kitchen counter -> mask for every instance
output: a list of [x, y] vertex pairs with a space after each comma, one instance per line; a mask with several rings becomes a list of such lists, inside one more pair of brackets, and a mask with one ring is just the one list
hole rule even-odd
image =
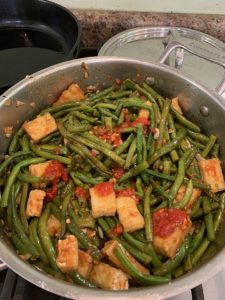
[[186, 27], [206, 33], [225, 42], [225, 16], [216, 14], [195, 14], [173, 13], [164, 13], [142, 12], [127, 12], [119, 11], [97, 10], [92, 10], [70, 9], [77, 17], [80, 22], [82, 29], [81, 45], [86, 48], [99, 48], [110, 38], [114, 35], [124, 30], [131, 28], [142, 26], [167, 26]]

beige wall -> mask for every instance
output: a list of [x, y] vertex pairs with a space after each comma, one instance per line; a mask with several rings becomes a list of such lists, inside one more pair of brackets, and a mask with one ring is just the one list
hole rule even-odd
[[114, 10], [137, 11], [160, 12], [170, 12], [195, 13], [218, 14], [225, 14], [225, 0], [51, 0], [66, 7], [72, 8], [89, 9], [103, 9]]

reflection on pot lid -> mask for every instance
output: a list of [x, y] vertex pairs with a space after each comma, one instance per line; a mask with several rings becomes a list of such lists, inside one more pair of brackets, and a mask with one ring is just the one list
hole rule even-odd
[[[185, 28], [171, 27], [151, 27], [142, 27], [126, 30], [114, 36], [103, 45], [99, 52], [99, 56], [118, 56], [127, 57], [154, 62], [159, 62], [167, 49], [173, 47], [173, 44], [179, 44], [185, 47], [174, 47], [173, 51], [171, 51], [164, 62], [166, 64], [181, 70], [185, 74], [190, 76], [197, 81], [201, 83], [209, 88], [214, 90], [218, 85], [224, 76], [225, 54], [225, 44], [219, 40], [201, 32]], [[208, 61], [205, 57], [209, 58]], [[192, 51], [187, 51], [188, 49]]]

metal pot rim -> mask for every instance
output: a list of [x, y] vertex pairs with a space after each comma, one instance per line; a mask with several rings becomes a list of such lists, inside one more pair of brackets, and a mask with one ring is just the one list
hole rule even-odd
[[[1, 259], [14, 271], [27, 280], [36, 285], [53, 293], [69, 298], [78, 300], [95, 299], [104, 299], [102, 298], [113, 299], [118, 298], [123, 300], [127, 299], [163, 299], [177, 295], [190, 289], [206, 281], [225, 268], [225, 248], [221, 251], [206, 264], [200, 267], [194, 271], [179, 278], [174, 280], [168, 284], [158, 286], [142, 288], [133, 288], [127, 291], [114, 292], [97, 289], [95, 290], [74, 285], [49, 276], [37, 270], [28, 263], [21, 260], [6, 243], [5, 244], [0, 236], [0, 247]], [[152, 63], [133, 59], [116, 57], [92, 57], [73, 60], [55, 65], [40, 71], [24, 79], [5, 92], [0, 98], [0, 102], [7, 98], [9, 98], [18, 91], [25, 88], [31, 83], [36, 81], [40, 78], [46, 77], [59, 70], [66, 70], [67, 67], [80, 66], [82, 62], [91, 63], [112, 62], [124, 62], [128, 63], [148, 66], [166, 71], [168, 74], [172, 74], [181, 77], [189, 83], [194, 85], [209, 95], [215, 102], [224, 107], [225, 105], [225, 100], [213, 91], [209, 90], [188, 77], [175, 70], [170, 67], [157, 63]]]

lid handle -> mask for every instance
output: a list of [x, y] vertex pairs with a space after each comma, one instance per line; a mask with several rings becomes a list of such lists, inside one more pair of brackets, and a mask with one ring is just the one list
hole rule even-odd
[[[177, 52], [175, 64], [176, 68], [180, 68], [182, 64], [183, 60], [183, 50], [185, 50], [192, 54], [225, 68], [225, 54], [224, 52], [217, 49], [217, 50], [210, 51], [206, 48], [202, 47], [198, 44], [196, 44], [192, 41], [191, 41], [186, 45], [176, 41], [171, 41], [166, 47], [163, 53], [159, 58], [159, 62], [164, 64], [171, 53], [172, 51], [176, 50]], [[223, 95], [225, 92], [225, 76], [220, 82], [216, 88], [215, 90], [219, 95]]]

